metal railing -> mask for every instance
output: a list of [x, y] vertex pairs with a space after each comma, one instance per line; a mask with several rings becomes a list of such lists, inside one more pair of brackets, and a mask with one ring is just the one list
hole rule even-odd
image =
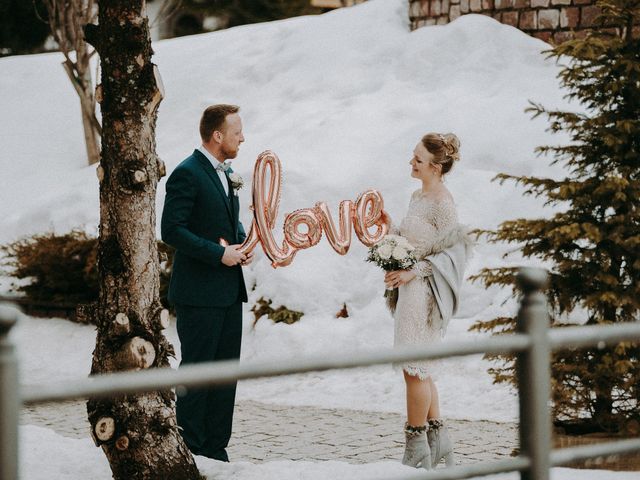
[[169, 388], [224, 385], [234, 381], [334, 369], [341, 369], [409, 361], [434, 359], [482, 353], [516, 353], [520, 419], [519, 430], [520, 450], [518, 456], [505, 460], [485, 462], [424, 472], [424, 480], [454, 480], [499, 473], [519, 471], [523, 480], [548, 480], [550, 467], [595, 457], [640, 451], [640, 438], [555, 450], [550, 449], [552, 427], [549, 409], [550, 393], [550, 355], [552, 350], [562, 347], [583, 347], [596, 345], [600, 349], [611, 343], [640, 339], [640, 322], [613, 325], [550, 329], [544, 289], [547, 281], [546, 271], [536, 269], [523, 269], [518, 277], [523, 296], [517, 320], [517, 333], [471, 341], [449, 341], [433, 346], [393, 349], [371, 353], [359, 353], [269, 362], [245, 362], [231, 361], [204, 363], [182, 367], [178, 370], [161, 369], [96, 376], [86, 379], [58, 384], [19, 389], [15, 350], [7, 336], [20, 313], [10, 306], [0, 306], [0, 439], [0, 479], [18, 479], [18, 419], [20, 406], [73, 399], [107, 397], [117, 394], [143, 392]]

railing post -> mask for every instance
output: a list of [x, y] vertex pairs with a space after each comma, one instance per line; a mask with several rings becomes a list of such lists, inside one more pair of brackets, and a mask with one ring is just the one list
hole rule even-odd
[[0, 305], [0, 479], [14, 480], [18, 479], [18, 429], [19, 407], [19, 390], [17, 360], [14, 347], [8, 337], [11, 329], [18, 319], [19, 312], [16, 308], [5, 303]]
[[520, 433], [520, 448], [521, 454], [531, 459], [531, 467], [521, 473], [521, 480], [548, 480], [550, 475], [551, 425], [549, 406], [551, 386], [550, 371], [550, 344], [548, 335], [549, 321], [546, 298], [544, 292], [548, 282], [548, 274], [544, 269], [522, 268], [518, 275], [518, 284], [523, 294], [523, 297], [517, 319], [517, 332], [529, 335], [532, 343], [530, 348], [518, 354], [516, 364], [519, 391]]

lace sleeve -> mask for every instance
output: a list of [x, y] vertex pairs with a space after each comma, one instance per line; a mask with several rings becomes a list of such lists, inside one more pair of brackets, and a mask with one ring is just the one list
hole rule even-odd
[[446, 235], [457, 223], [457, 215], [455, 205], [452, 199], [446, 198], [433, 204], [433, 214], [431, 223], [435, 228], [439, 235]]
[[425, 219], [427, 221], [426, 230], [429, 232], [425, 236], [424, 240], [417, 245], [414, 253], [419, 260], [435, 251], [439, 251], [439, 245], [457, 224], [457, 213], [453, 200], [447, 197], [430, 204]]
[[416, 277], [424, 280], [433, 274], [431, 264], [428, 260], [424, 260], [416, 263], [412, 270], [416, 275]]

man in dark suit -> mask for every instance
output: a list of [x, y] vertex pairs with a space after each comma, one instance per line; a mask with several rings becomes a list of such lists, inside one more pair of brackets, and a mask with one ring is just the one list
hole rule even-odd
[[[239, 203], [235, 184], [230, 180], [227, 160], [235, 158], [243, 141], [242, 126], [237, 105], [215, 105], [205, 109], [200, 122], [201, 146], [177, 166], [168, 179], [161, 225], [162, 240], [176, 249], [168, 296], [171, 303], [175, 305], [177, 317], [177, 330], [181, 345], [182, 365], [200, 362], [239, 358], [242, 328], [242, 303], [248, 300], [241, 266], [251, 263], [252, 255], [245, 255], [236, 250], [247, 236], [239, 219]], [[177, 399], [177, 418], [185, 442], [193, 453], [228, 462], [226, 450], [231, 433], [236, 388], [234, 384], [228, 387], [213, 389], [191, 389]]]

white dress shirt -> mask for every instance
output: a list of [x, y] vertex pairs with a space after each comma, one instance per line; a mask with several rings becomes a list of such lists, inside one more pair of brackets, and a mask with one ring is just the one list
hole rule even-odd
[[228, 188], [229, 188], [227, 178], [224, 171], [216, 169], [222, 163], [214, 157], [203, 145], [197, 148], [210, 162], [214, 168], [221, 182], [226, 195], [229, 195]]

